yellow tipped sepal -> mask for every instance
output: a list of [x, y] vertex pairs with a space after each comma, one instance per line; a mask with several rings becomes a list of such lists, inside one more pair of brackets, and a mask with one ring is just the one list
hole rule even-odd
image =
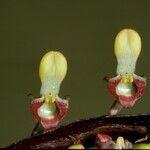
[[39, 68], [39, 75], [42, 83], [41, 87], [41, 91], [40, 92], [42, 96], [51, 95], [55, 96], [58, 95], [61, 82], [62, 82], [66, 75], [67, 69], [67, 62], [65, 56], [61, 53], [57, 51], [50, 51], [46, 53], [41, 60]]
[[73, 145], [68, 148], [69, 149], [85, 149], [83, 145], [81, 144], [75, 144]]
[[117, 73], [120, 74], [124, 74], [126, 73], [133, 74], [135, 70], [136, 62], [140, 53], [141, 49], [141, 39], [139, 35], [135, 30], [129, 29], [122, 29], [117, 35], [115, 39], [114, 48], [116, 57], [117, 57], [118, 64], [117, 69]]

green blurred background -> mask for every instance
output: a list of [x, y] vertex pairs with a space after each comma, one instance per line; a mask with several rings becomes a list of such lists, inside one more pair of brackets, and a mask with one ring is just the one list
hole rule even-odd
[[[41, 57], [49, 50], [60, 50], [66, 57], [68, 61], [68, 72], [66, 77], [61, 86], [60, 96], [71, 95], [69, 113], [61, 124], [66, 124], [72, 121], [101, 115], [105, 114], [112, 103], [112, 99], [106, 88], [106, 84], [103, 80], [103, 76], [115, 76], [117, 63], [113, 51], [114, 36], [123, 28], [133, 28], [142, 36], [142, 52], [138, 61], [136, 71], [137, 74], [146, 76], [149, 84], [150, 70], [150, 58], [150, 1], [148, 0], [75, 0], [0, 0], [0, 92], [0, 147], [3, 147], [22, 138], [29, 136], [35, 123], [30, 112], [30, 101], [26, 94], [31, 93], [36, 97], [39, 97], [40, 86], [41, 86], [38, 74], [38, 67]], [[133, 109], [124, 110], [120, 113], [144, 113], [149, 112], [149, 103], [150, 94], [148, 85], [146, 92], [142, 99], [138, 101]]]

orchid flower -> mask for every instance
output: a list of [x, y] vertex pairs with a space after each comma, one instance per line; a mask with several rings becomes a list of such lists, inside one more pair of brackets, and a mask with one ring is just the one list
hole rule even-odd
[[[117, 76], [112, 78], [108, 80], [108, 88], [111, 94], [114, 98], [119, 104], [120, 105], [125, 108], [129, 108], [133, 107], [136, 101], [141, 98], [141, 97], [144, 93], [146, 85], [146, 79], [143, 77], [136, 75], [135, 72], [136, 63], [140, 53], [141, 49], [141, 39], [137, 32], [131, 29], [122, 29], [118, 34], [115, 39], [114, 49], [115, 51], [115, 55], [117, 59], [118, 64], [117, 67]], [[118, 112], [113, 112], [113, 111], [109, 113], [111, 114], [115, 114]]]
[[34, 117], [45, 129], [49, 129], [57, 126], [60, 120], [64, 117], [67, 112], [68, 108], [68, 100], [62, 99], [58, 96], [60, 87], [61, 84], [66, 75], [67, 69], [67, 63], [66, 59], [63, 54], [57, 51], [50, 51], [46, 53], [41, 60], [39, 68], [39, 74], [41, 81], [41, 88], [40, 92], [41, 96], [42, 97], [34, 99], [31, 103], [31, 111]]

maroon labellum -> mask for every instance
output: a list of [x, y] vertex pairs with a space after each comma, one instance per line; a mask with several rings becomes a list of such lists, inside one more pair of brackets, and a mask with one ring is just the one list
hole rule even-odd
[[[45, 129], [49, 129], [57, 126], [61, 119], [63, 119], [63, 118], [66, 114], [68, 110], [68, 100], [63, 100], [58, 97], [57, 97], [54, 102], [54, 107], [55, 105], [54, 109], [52, 106], [51, 109], [53, 110], [49, 110], [49, 109], [49, 107], [44, 100], [44, 98], [40, 98], [34, 99], [31, 103], [31, 111], [34, 117], [37, 121], [41, 123], [41, 124]], [[46, 115], [40, 115], [39, 111], [41, 108], [47, 110], [43, 110], [44, 112]], [[51, 111], [57, 111], [53, 114], [46, 114], [49, 111], [49, 112]], [[56, 110], [55, 109], [56, 106]]]
[[141, 98], [144, 93], [146, 86], [146, 79], [135, 74], [133, 74], [133, 82], [123, 83], [122, 82], [122, 76], [120, 75], [117, 76], [108, 80], [108, 89], [110, 92], [112, 96], [116, 100], [118, 100], [121, 105], [125, 108], [129, 108], [133, 107], [136, 101], [140, 98]]

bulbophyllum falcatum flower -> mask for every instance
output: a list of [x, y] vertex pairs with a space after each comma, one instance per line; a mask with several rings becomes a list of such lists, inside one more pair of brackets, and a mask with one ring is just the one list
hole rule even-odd
[[125, 108], [129, 108], [133, 107], [135, 103], [144, 93], [146, 85], [146, 80], [145, 78], [135, 74], [135, 69], [137, 60], [141, 50], [141, 39], [137, 32], [131, 29], [122, 29], [118, 34], [115, 39], [114, 49], [117, 60], [118, 65], [117, 66], [117, 76], [109, 79], [108, 82], [108, 88], [111, 94], [114, 98], [121, 106]]
[[68, 107], [68, 100], [62, 99], [58, 96], [60, 87], [61, 84], [66, 75], [67, 69], [67, 63], [66, 59], [63, 54], [57, 51], [50, 51], [46, 53], [41, 60], [39, 68], [39, 74], [41, 81], [41, 88], [40, 92], [41, 96], [42, 97], [34, 99], [31, 103], [31, 110], [34, 117], [45, 129], [49, 129], [57, 126], [60, 121], [65, 115], [67, 113]]

